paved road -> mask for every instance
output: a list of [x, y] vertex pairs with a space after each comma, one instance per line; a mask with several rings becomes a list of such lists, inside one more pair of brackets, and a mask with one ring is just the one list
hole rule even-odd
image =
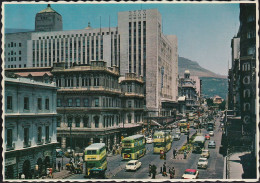
[[[165, 160], [160, 160], [159, 155], [157, 154], [153, 154], [153, 144], [146, 144], [147, 152], [145, 156], [139, 159], [142, 163], [142, 165], [140, 169], [134, 172], [125, 172], [125, 166], [128, 161], [123, 161], [120, 155], [113, 156], [107, 158], [108, 162], [108, 168], [106, 172], [107, 178], [112, 179], [152, 179], [148, 175], [148, 170], [149, 164], [155, 164], [157, 167], [157, 178], [169, 179], [169, 177], [163, 177], [159, 174], [160, 172], [160, 166], [161, 168]], [[216, 149], [210, 149], [210, 157], [208, 161], [210, 166], [205, 170], [199, 168], [199, 179], [223, 179], [223, 173], [224, 161], [223, 157], [219, 153], [219, 149], [221, 142], [221, 137], [222, 133], [219, 129], [220, 122], [218, 118], [215, 123], [214, 136], [210, 139], [215, 140], [216, 144]], [[175, 175], [175, 179], [181, 179], [183, 173], [187, 168], [197, 169], [197, 164], [200, 154], [196, 154], [192, 153], [188, 155], [187, 159], [178, 158], [173, 160], [173, 155], [172, 151], [176, 148], [178, 149], [182, 147], [182, 145], [186, 142], [187, 136], [182, 134], [179, 141], [173, 141], [173, 145], [171, 149], [167, 154], [167, 159], [166, 164], [167, 168], [174, 166], [176, 174]], [[84, 178], [83, 174], [77, 175], [77, 174], [69, 177], [69, 179], [82, 179]], [[201, 132], [203, 135], [209, 132], [202, 128]], [[190, 129], [190, 136], [195, 133], [195, 129]], [[207, 149], [208, 143], [208, 139], [205, 146]]]

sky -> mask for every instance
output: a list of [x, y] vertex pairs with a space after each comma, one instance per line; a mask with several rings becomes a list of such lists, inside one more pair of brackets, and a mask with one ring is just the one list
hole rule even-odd
[[[91, 24], [92, 28], [100, 28], [100, 16], [101, 18], [101, 27], [109, 27], [109, 16], [110, 18], [110, 27], [117, 27], [117, 12], [124, 11], [146, 9], [153, 9], [157, 8], [162, 15], [163, 33], [167, 35], [177, 35], [178, 41], [178, 52], [179, 56], [198, 62], [202, 67], [221, 75], [227, 75], [228, 71], [228, 62], [231, 62], [231, 40], [237, 33], [239, 26], [239, 3], [209, 3], [205, 4], [199, 3], [174, 3], [126, 3], [84, 4], [75, 4], [69, 3], [63, 4], [59, 3], [51, 4], [52, 8], [62, 15], [63, 21], [63, 30], [73, 30], [82, 29], [88, 26], [89, 21]], [[23, 4], [19, 4], [5, 4], [4, 8], [5, 28], [34, 29], [35, 23], [35, 14], [46, 8], [48, 4]]]

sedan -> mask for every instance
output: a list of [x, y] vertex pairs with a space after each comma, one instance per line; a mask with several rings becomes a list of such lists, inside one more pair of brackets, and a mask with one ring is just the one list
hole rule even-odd
[[209, 134], [205, 134], [205, 138], [206, 140], [210, 140], [210, 135]]
[[197, 166], [198, 168], [202, 168], [206, 169], [208, 166], [208, 162], [207, 158], [199, 158], [198, 165]]
[[209, 158], [210, 157], [210, 153], [209, 150], [203, 149], [201, 155], [202, 158]]
[[173, 136], [173, 140], [180, 140], [180, 135], [178, 134], [174, 134]]
[[199, 172], [195, 169], [186, 169], [182, 177], [182, 179], [197, 179], [198, 177]]
[[216, 145], [215, 141], [209, 141], [208, 148], [215, 148], [216, 146]]
[[130, 160], [126, 165], [126, 171], [129, 170], [135, 171], [139, 168], [141, 167], [141, 162], [137, 160]]
[[213, 131], [209, 131], [209, 135], [212, 136], [214, 136], [214, 132]]
[[181, 133], [180, 129], [177, 128], [175, 131], [176, 134], [180, 134]]

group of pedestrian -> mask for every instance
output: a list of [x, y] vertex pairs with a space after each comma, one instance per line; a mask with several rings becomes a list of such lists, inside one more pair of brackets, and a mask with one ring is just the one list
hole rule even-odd
[[156, 171], [157, 167], [154, 165], [149, 164], [149, 176], [153, 175], [152, 176], [152, 179], [155, 179], [157, 171], [156, 173]]

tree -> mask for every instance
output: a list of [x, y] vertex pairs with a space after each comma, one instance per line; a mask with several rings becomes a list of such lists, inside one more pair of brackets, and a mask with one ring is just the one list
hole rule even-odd
[[213, 99], [211, 98], [207, 98], [206, 100], [208, 107], [214, 106], [213, 105]]
[[223, 101], [220, 105], [219, 103], [219, 109], [223, 111], [224, 109], [225, 111], [226, 101], [224, 99]]

